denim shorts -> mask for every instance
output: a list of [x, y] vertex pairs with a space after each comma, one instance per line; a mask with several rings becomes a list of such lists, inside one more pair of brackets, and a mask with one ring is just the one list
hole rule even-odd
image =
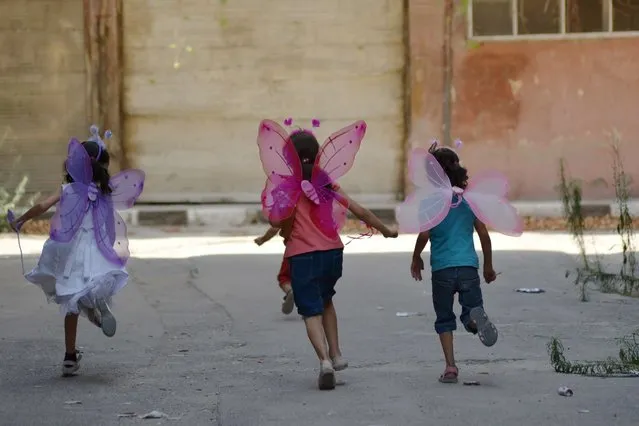
[[343, 254], [343, 249], [335, 249], [326, 251], [316, 251], [289, 257], [291, 281], [295, 304], [297, 306], [299, 315], [306, 317], [310, 317], [323, 314], [325, 304], [331, 301], [336, 292], [334, 288], [338, 280], [342, 276]]
[[469, 314], [471, 309], [478, 307], [483, 307], [483, 300], [478, 269], [474, 267], [452, 267], [432, 272], [432, 293], [434, 309], [436, 314], [435, 329], [438, 334], [449, 332], [456, 330], [456, 317], [453, 311], [454, 297], [455, 293], [459, 293], [458, 300], [462, 308], [460, 319], [466, 330], [475, 334], [477, 330], [469, 328], [470, 318]]

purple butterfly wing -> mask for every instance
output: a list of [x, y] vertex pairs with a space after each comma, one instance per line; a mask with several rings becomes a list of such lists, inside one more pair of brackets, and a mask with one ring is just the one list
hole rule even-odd
[[88, 190], [88, 186], [80, 182], [75, 182], [65, 186], [61, 194], [60, 202], [59, 202], [54, 215], [50, 223], [50, 238], [55, 241], [65, 243], [72, 240], [79, 228], [89, 207]]
[[99, 249], [106, 259], [110, 262], [118, 266], [124, 266], [129, 258], [128, 242], [126, 239], [126, 226], [123, 220], [120, 216], [114, 209], [112, 200], [107, 196], [99, 195], [94, 203], [92, 211], [94, 232], [95, 238]]
[[68, 153], [67, 158], [65, 161], [65, 168], [68, 173], [73, 179], [74, 182], [78, 182], [87, 185], [91, 183], [93, 175], [90, 157], [85, 149], [77, 139], [74, 138], [70, 140], [68, 147]]
[[115, 209], [120, 210], [124, 210], [133, 207], [143, 190], [145, 178], [145, 174], [142, 170], [136, 169], [129, 169], [121, 172], [111, 178], [110, 185], [112, 190], [111, 197]]

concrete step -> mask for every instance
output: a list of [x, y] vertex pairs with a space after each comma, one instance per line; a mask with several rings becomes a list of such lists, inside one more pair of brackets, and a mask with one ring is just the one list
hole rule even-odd
[[[139, 204], [131, 209], [120, 213], [128, 224], [144, 226], [209, 226], [225, 228], [268, 223], [261, 214], [261, 206], [257, 204], [164, 205], [155, 205]], [[563, 205], [558, 201], [520, 201], [513, 203], [520, 215], [525, 216], [558, 218], [563, 216]], [[582, 207], [585, 216], [592, 216], [619, 215], [619, 209], [616, 203], [612, 201], [598, 201], [596, 202], [585, 202]], [[379, 204], [366, 206], [384, 222], [392, 224], [395, 220], [395, 210], [398, 204]], [[629, 205], [630, 214], [634, 216], [639, 215], [639, 200], [633, 201]], [[51, 211], [45, 218], [51, 217]]]
[[[121, 214], [129, 224], [148, 226], [163, 226], [167, 225], [184, 226], [205, 226], [234, 227], [253, 224], [267, 224], [261, 213], [261, 206], [257, 204], [196, 205], [147, 205], [141, 204]], [[526, 216], [559, 218], [563, 216], [563, 205], [558, 201], [545, 201], [543, 202], [514, 202], [513, 204], [522, 216]], [[615, 202], [585, 202], [582, 207], [585, 216], [619, 215], [619, 210]], [[368, 208], [385, 222], [390, 223], [395, 222], [395, 210], [398, 204], [389, 204], [385, 205], [369, 205]], [[632, 215], [639, 214], [639, 200], [632, 202], [629, 206]]]

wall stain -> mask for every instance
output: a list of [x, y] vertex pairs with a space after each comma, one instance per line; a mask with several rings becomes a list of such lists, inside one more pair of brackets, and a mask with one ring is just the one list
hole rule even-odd
[[516, 129], [519, 121], [520, 109], [520, 100], [519, 96], [523, 83], [520, 77], [529, 64], [529, 59], [525, 54], [507, 53], [498, 54], [484, 52], [480, 49], [471, 52], [463, 60], [456, 71], [457, 100], [454, 109], [453, 119], [455, 131], [463, 140], [474, 141], [480, 134], [482, 139], [499, 139]]

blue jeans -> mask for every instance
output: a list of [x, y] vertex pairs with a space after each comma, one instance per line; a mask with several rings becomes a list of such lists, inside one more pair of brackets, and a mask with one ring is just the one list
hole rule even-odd
[[481, 284], [477, 268], [471, 267], [452, 267], [432, 272], [432, 293], [434, 309], [436, 314], [435, 329], [438, 334], [449, 332], [456, 330], [456, 317], [453, 311], [454, 297], [455, 293], [459, 294], [458, 299], [462, 309], [460, 319], [466, 330], [472, 333], [476, 333], [476, 329], [468, 326], [471, 321], [469, 316], [470, 310], [476, 307], [483, 307], [483, 300], [480, 285]]
[[304, 317], [311, 317], [323, 314], [325, 304], [331, 301], [336, 292], [334, 288], [338, 280], [342, 276], [343, 258], [343, 249], [332, 249], [334, 250], [310, 252], [290, 257], [290, 275], [294, 298], [299, 314]]

